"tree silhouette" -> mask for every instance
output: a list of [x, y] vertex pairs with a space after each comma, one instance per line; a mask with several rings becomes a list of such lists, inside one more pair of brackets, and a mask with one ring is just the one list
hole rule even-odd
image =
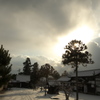
[[[40, 75], [41, 77], [45, 77], [46, 79], [46, 85], [48, 85], [48, 76], [51, 75], [52, 75], [52, 74], [54, 70], [54, 69], [50, 64], [46, 63], [46, 64], [41, 66], [40, 71]], [[45, 89], [45, 97], [46, 95], [46, 87]]]
[[37, 66], [39, 66], [37, 62], [36, 62], [32, 65], [33, 67], [32, 66], [31, 78], [31, 82], [33, 85], [35, 89], [37, 83], [39, 80], [39, 67]]
[[57, 79], [60, 78], [60, 74], [55, 70], [54, 70], [51, 75], [55, 78], [53, 79]]
[[41, 77], [45, 77], [46, 79], [46, 83], [48, 83], [48, 76], [51, 75], [52, 75], [52, 74], [54, 70], [54, 69], [51, 65], [46, 63], [46, 64], [41, 66], [40, 71]]
[[65, 52], [66, 53], [62, 55], [62, 63], [65, 65], [71, 65], [74, 69], [75, 67], [76, 77], [76, 100], [78, 100], [78, 71], [77, 73], [78, 69], [78, 67], [81, 63], [83, 66], [87, 66], [87, 64], [93, 64], [94, 63], [91, 58], [92, 55], [87, 51], [86, 52], [87, 46], [80, 41], [76, 40], [72, 40], [72, 41], [68, 43], [69, 44], [65, 46], [65, 50], [66, 48]]
[[31, 68], [31, 63], [30, 58], [26, 58], [26, 60], [27, 61], [23, 62], [24, 67], [23, 68], [23, 74], [28, 75], [30, 75], [31, 71], [31, 70], [30, 66]]
[[11, 73], [11, 66], [13, 65], [10, 64], [11, 58], [8, 50], [5, 50], [3, 47], [3, 45], [1, 45], [0, 52], [0, 77], [1, 75], [0, 82], [0, 87], [4, 85], [7, 85], [11, 77], [10, 71]]

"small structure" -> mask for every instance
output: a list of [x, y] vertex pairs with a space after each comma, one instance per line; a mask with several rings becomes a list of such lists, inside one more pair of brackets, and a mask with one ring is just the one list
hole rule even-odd
[[28, 75], [17, 75], [16, 78], [17, 83], [18, 87], [23, 88], [21, 87], [25, 88], [29, 88], [30, 82], [30, 76]]
[[46, 93], [51, 94], [59, 94], [59, 85], [57, 81], [51, 76], [49, 76], [48, 79], [48, 92]]
[[70, 79], [68, 76], [64, 76], [60, 77], [57, 81], [62, 83], [70, 81], [71, 77]]
[[70, 78], [66, 75], [61, 77], [57, 80], [59, 82], [60, 86], [65, 86], [65, 87], [69, 85], [70, 87], [70, 82], [71, 78]]
[[48, 82], [49, 86], [48, 87], [48, 92], [46, 93], [51, 94], [59, 94], [59, 83], [57, 82], [58, 81], [52, 80]]

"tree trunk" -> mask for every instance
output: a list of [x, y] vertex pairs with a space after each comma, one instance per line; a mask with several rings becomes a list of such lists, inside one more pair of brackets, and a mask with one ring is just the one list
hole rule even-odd
[[46, 95], [46, 90], [48, 81], [48, 77], [46, 77], [46, 81], [45, 90], [45, 97]]
[[78, 100], [78, 67], [76, 62], [76, 100]]

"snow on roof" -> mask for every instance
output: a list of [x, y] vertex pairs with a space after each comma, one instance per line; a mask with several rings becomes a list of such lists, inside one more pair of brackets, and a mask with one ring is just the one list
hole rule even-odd
[[[93, 76], [99, 74], [100, 74], [100, 69], [95, 69], [97, 70], [90, 70], [82, 71], [78, 71], [78, 77]], [[72, 73], [71, 76], [71, 77], [75, 77], [76, 75], [76, 73]]]
[[48, 77], [49, 81], [50, 80], [54, 79], [54, 77], [50, 75]]
[[57, 81], [53, 80], [48, 82], [50, 84], [48, 85], [56, 86], [54, 85], [59, 85], [59, 83]]
[[29, 82], [30, 80], [30, 76], [28, 75], [17, 75], [16, 80], [22, 82]]
[[70, 78], [66, 76], [64, 76], [60, 77], [57, 81], [69, 81], [70, 79]]

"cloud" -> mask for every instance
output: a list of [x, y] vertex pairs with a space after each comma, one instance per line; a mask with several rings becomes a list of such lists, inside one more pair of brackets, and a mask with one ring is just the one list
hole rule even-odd
[[[20, 55], [19, 57], [18, 55], [11, 55], [12, 58], [12, 60], [11, 60], [11, 64], [13, 64], [13, 66], [12, 66], [12, 73], [17, 73], [18, 69], [21, 69], [21, 71], [23, 71], [23, 63], [26, 60], [27, 57], [29, 57], [31, 61], [31, 64], [33, 64], [36, 62], [39, 64], [39, 67], [41, 67], [43, 65], [47, 63], [49, 63], [51, 66], [53, 66], [56, 70], [58, 70], [58, 67], [62, 67], [61, 62], [56, 59], [51, 59], [51, 58], [48, 58], [44, 56], [32, 56], [32, 57], [29, 56], [28, 55]], [[59, 65], [59, 66], [58, 66]]]
[[29, 57], [31, 61], [31, 64], [34, 64], [36, 61], [39, 65], [39, 68], [43, 65], [47, 63], [51, 65], [52, 67], [53, 65], [53, 68], [59, 72], [61, 75], [66, 69], [69, 73], [70, 72], [73, 70], [70, 66], [63, 66], [61, 62], [61, 60], [53, 59], [48, 58], [43, 56], [34, 56], [30, 57], [26, 55], [25, 56], [21, 56], [13, 55], [12, 56], [11, 64], [13, 64], [12, 67], [12, 71], [10, 72], [14, 74], [15, 72], [17, 74], [19, 69], [20, 69], [22, 73], [23, 71], [23, 62], [27, 59], [25, 58]]
[[[86, 23], [92, 26], [95, 20], [93, 16], [92, 10], [91, 8], [91, 4], [90, 0], [86, 1], [78, 0], [71, 2], [73, 1], [63, 0], [64, 1], [57, 0], [53, 1], [47, 0], [38, 1], [34, 0], [30, 0], [30, 2], [26, 0], [22, 1], [24, 0], [18, 1], [14, 0], [10, 0], [5, 2], [5, 0], [1, 2], [1, 8], [4, 8], [2, 9], [1, 10], [2, 14], [2, 18], [0, 19], [5, 19], [2, 21], [8, 21], [4, 23], [6, 23], [13, 26], [10, 26], [13, 28], [14, 25], [16, 25], [14, 26], [20, 30], [18, 31], [22, 30], [22, 32], [24, 27], [24, 30], [28, 29], [31, 31], [33, 27], [33, 31], [35, 29], [38, 31], [37, 29], [42, 30], [42, 32], [40, 31], [41, 33], [36, 32], [36, 34], [46, 34], [44, 31], [45, 29], [45, 32], [47, 28], [47, 33], [48, 35], [53, 34], [55, 37], [55, 33], [57, 35], [63, 34], [64, 31], [69, 31], [78, 26]], [[49, 29], [50, 32], [48, 32]], [[8, 20], [9, 18], [9, 22]], [[81, 19], [81, 23], [80, 21]]]
[[[55, 55], [53, 51], [53, 48], [58, 41], [58, 37], [66, 36], [71, 32], [77, 28], [86, 25], [93, 29], [95, 33], [96, 38], [100, 32], [99, 28], [100, 24], [99, 16], [100, 16], [99, 12], [100, 8], [99, 3], [100, 1], [98, 0], [71, 0], [27, 0], [1, 0], [0, 3], [0, 43], [4, 45], [5, 49], [7, 48], [10, 52], [13, 56], [13, 54], [17, 55], [16, 57], [12, 58], [12, 61], [16, 67], [17, 68], [22, 65], [21, 62], [26, 59], [21, 57], [22, 54], [23, 56], [27, 55], [34, 58], [31, 59], [38, 61], [41, 64], [48, 62], [53, 65], [57, 68], [61, 70], [60, 68], [64, 68], [58, 66], [62, 66], [59, 61], [59, 63], [50, 59], [50, 58], [54, 59]], [[99, 48], [95, 45], [92, 46], [98, 49], [97, 50], [99, 53]], [[92, 51], [94, 56], [96, 54], [98, 58], [98, 56], [96, 52], [94, 52]], [[96, 59], [96, 55], [94, 58]]]
[[[87, 70], [96, 69], [100, 69], [100, 65], [99, 67], [100, 63], [100, 40], [99, 43], [98, 43], [94, 41], [98, 41], [100, 38], [98, 38], [96, 39], [92, 42], [91, 42], [86, 46], [88, 47], [87, 51], [92, 54], [92, 57], [91, 57], [94, 62], [94, 64], [87, 64], [87, 66], [85, 67], [80, 64], [78, 67], [79, 72], [81, 70]], [[59, 63], [56, 68], [57, 68], [57, 69], [60, 73], [64, 72], [64, 70], [68, 71], [69, 72], [73, 72], [74, 71], [74, 67], [73, 69], [72, 67], [68, 65], [64, 66], [60, 63]], [[59, 65], [60, 65], [60, 66], [59, 67]]]
[[[48, 63], [56, 69], [60, 74], [64, 72], [65, 70], [69, 72], [73, 71], [74, 69], [70, 66], [67, 65], [65, 66], [61, 63], [62, 59], [57, 60], [59, 59], [54, 59], [43, 56], [30, 56], [26, 55], [22, 56], [12, 55], [12, 59], [11, 63], [13, 64], [12, 68], [12, 70], [13, 68], [12, 73], [17, 72], [18, 69], [21, 69], [22, 72], [23, 67], [23, 63], [27, 57], [30, 57], [32, 65], [33, 64], [36, 62], [38, 62], [39, 66], [40, 67], [46, 63]], [[88, 64], [87, 67], [86, 67], [79, 65], [79, 70], [88, 70], [95, 69], [99, 69], [100, 61], [99, 62], [100, 57], [99, 52], [100, 52], [100, 48], [99, 44], [98, 44], [95, 42], [91, 42], [87, 45], [88, 47], [87, 51], [88, 50], [92, 55], [92, 58], [95, 63], [93, 64]]]
[[38, 0], [40, 1], [34, 0], [29, 0], [31, 1], [23, 0], [8, 0], [10, 1], [5, 0], [1, 0], [0, 7], [1, 16], [0, 19], [0, 35], [1, 35], [0, 39], [1, 43], [5, 44], [8, 43], [13, 46], [15, 47], [15, 43], [18, 48], [22, 48], [23, 46], [23, 49], [33, 44], [34, 48], [38, 48], [37, 47], [38, 44], [39, 46], [38, 47], [42, 47], [41, 45], [47, 46], [49, 44], [50, 46], [55, 43], [57, 42], [57, 37], [63, 35], [67, 35], [69, 32], [82, 25], [87, 24], [93, 28], [96, 29], [94, 28], [95, 24], [95, 18], [93, 17], [93, 13], [91, 8], [91, 4], [90, 0], [89, 1], [75, 0], [77, 1], [62, 0], [64, 1], [58, 0]]
[[[100, 45], [98, 43], [94, 42], [90, 42], [87, 46], [88, 47], [87, 51], [92, 54], [92, 59], [94, 62], [94, 64], [88, 64], [87, 67], [82, 67], [82, 66], [78, 69], [81, 70], [85, 70], [96, 69], [100, 69], [100, 65], [99, 67], [100, 63], [100, 60], [99, 62], [100, 56]], [[98, 39], [97, 38], [97, 40], [98, 40]]]

